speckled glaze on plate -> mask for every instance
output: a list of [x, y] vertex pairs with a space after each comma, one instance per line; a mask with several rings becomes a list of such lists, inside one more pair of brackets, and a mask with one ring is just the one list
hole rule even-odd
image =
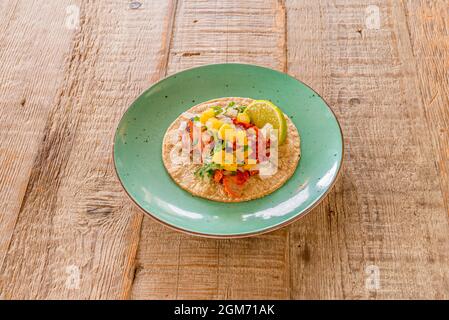
[[[113, 155], [117, 176], [130, 198], [146, 213], [157, 220], [174, 229], [196, 235], [218, 238], [230, 238], [250, 236], [274, 230], [294, 221], [308, 212], [323, 198], [333, 185], [341, 168], [343, 156], [343, 139], [340, 127], [335, 116], [324, 100], [308, 86], [284, 73], [258, 66], [242, 64], [215, 64], [189, 69], [168, 77], [155, 84], [138, 97], [122, 117], [115, 134]], [[292, 120], [298, 129], [301, 139], [301, 159], [293, 176], [279, 189], [273, 193], [262, 198], [246, 202], [234, 203], [221, 203], [193, 196], [176, 185], [164, 168], [161, 156], [163, 137], [168, 126], [183, 112], [198, 103], [216, 98], [231, 96], [242, 96], [257, 99], [269, 99], [279, 106]]]

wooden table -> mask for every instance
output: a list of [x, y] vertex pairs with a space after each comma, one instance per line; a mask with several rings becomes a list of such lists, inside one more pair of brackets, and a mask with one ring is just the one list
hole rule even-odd
[[[41, 1], [9, 0], [0, 2], [0, 297], [6, 299], [100, 298], [105, 299], [197, 299], [412, 298], [449, 298], [449, 3], [445, 0], [358, 0], [318, 1], [296, 0], [242, 1], [234, 0], [112, 1]], [[174, 232], [144, 216], [126, 197], [114, 174], [111, 150], [114, 130], [123, 112], [142, 91], [164, 76], [194, 66], [221, 62], [242, 62], [272, 67], [301, 79], [320, 93], [328, 102], [340, 120], [345, 137], [344, 169], [333, 190], [315, 210], [303, 219], [281, 230], [257, 237], [234, 240], [203, 239]]]

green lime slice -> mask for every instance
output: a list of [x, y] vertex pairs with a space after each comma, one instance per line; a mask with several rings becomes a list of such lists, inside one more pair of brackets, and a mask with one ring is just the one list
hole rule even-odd
[[279, 131], [279, 144], [281, 144], [285, 141], [287, 134], [287, 123], [282, 110], [271, 102], [266, 100], [256, 100], [250, 104], [247, 108], [245, 112], [250, 115], [251, 122], [259, 128], [262, 128], [265, 124], [270, 123], [273, 127]]

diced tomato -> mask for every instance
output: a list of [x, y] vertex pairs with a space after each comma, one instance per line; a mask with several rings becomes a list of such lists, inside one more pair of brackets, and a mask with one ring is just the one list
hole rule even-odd
[[251, 176], [255, 175], [259, 173], [259, 170], [252, 170], [250, 171], [249, 172], [250, 176]]
[[238, 171], [236, 175], [236, 184], [241, 185], [242, 185], [248, 180], [250, 176], [248, 171]]
[[214, 173], [214, 180], [216, 183], [220, 183], [222, 181], [224, 174], [223, 176], [223, 171], [221, 170], [216, 170]]
[[225, 192], [231, 197], [238, 197], [242, 194], [243, 186], [236, 183], [236, 180], [237, 176], [227, 175], [223, 177], [223, 184]]
[[193, 141], [193, 132], [194, 126], [193, 121], [190, 120], [188, 123], [188, 129], [191, 141]]
[[233, 118], [232, 120], [235, 125], [238, 125], [244, 127], [246, 129], [250, 128], [250, 127], [254, 126], [254, 125], [250, 123], [246, 123], [238, 121], [237, 118]]

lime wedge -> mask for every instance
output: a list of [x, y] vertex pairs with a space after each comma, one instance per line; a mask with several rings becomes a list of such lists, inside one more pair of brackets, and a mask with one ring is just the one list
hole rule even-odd
[[258, 127], [258, 128], [262, 128], [265, 124], [270, 123], [273, 127], [279, 131], [279, 144], [281, 144], [285, 141], [287, 134], [287, 124], [282, 110], [271, 102], [266, 100], [256, 100], [247, 107], [245, 112], [249, 114], [252, 123]]

